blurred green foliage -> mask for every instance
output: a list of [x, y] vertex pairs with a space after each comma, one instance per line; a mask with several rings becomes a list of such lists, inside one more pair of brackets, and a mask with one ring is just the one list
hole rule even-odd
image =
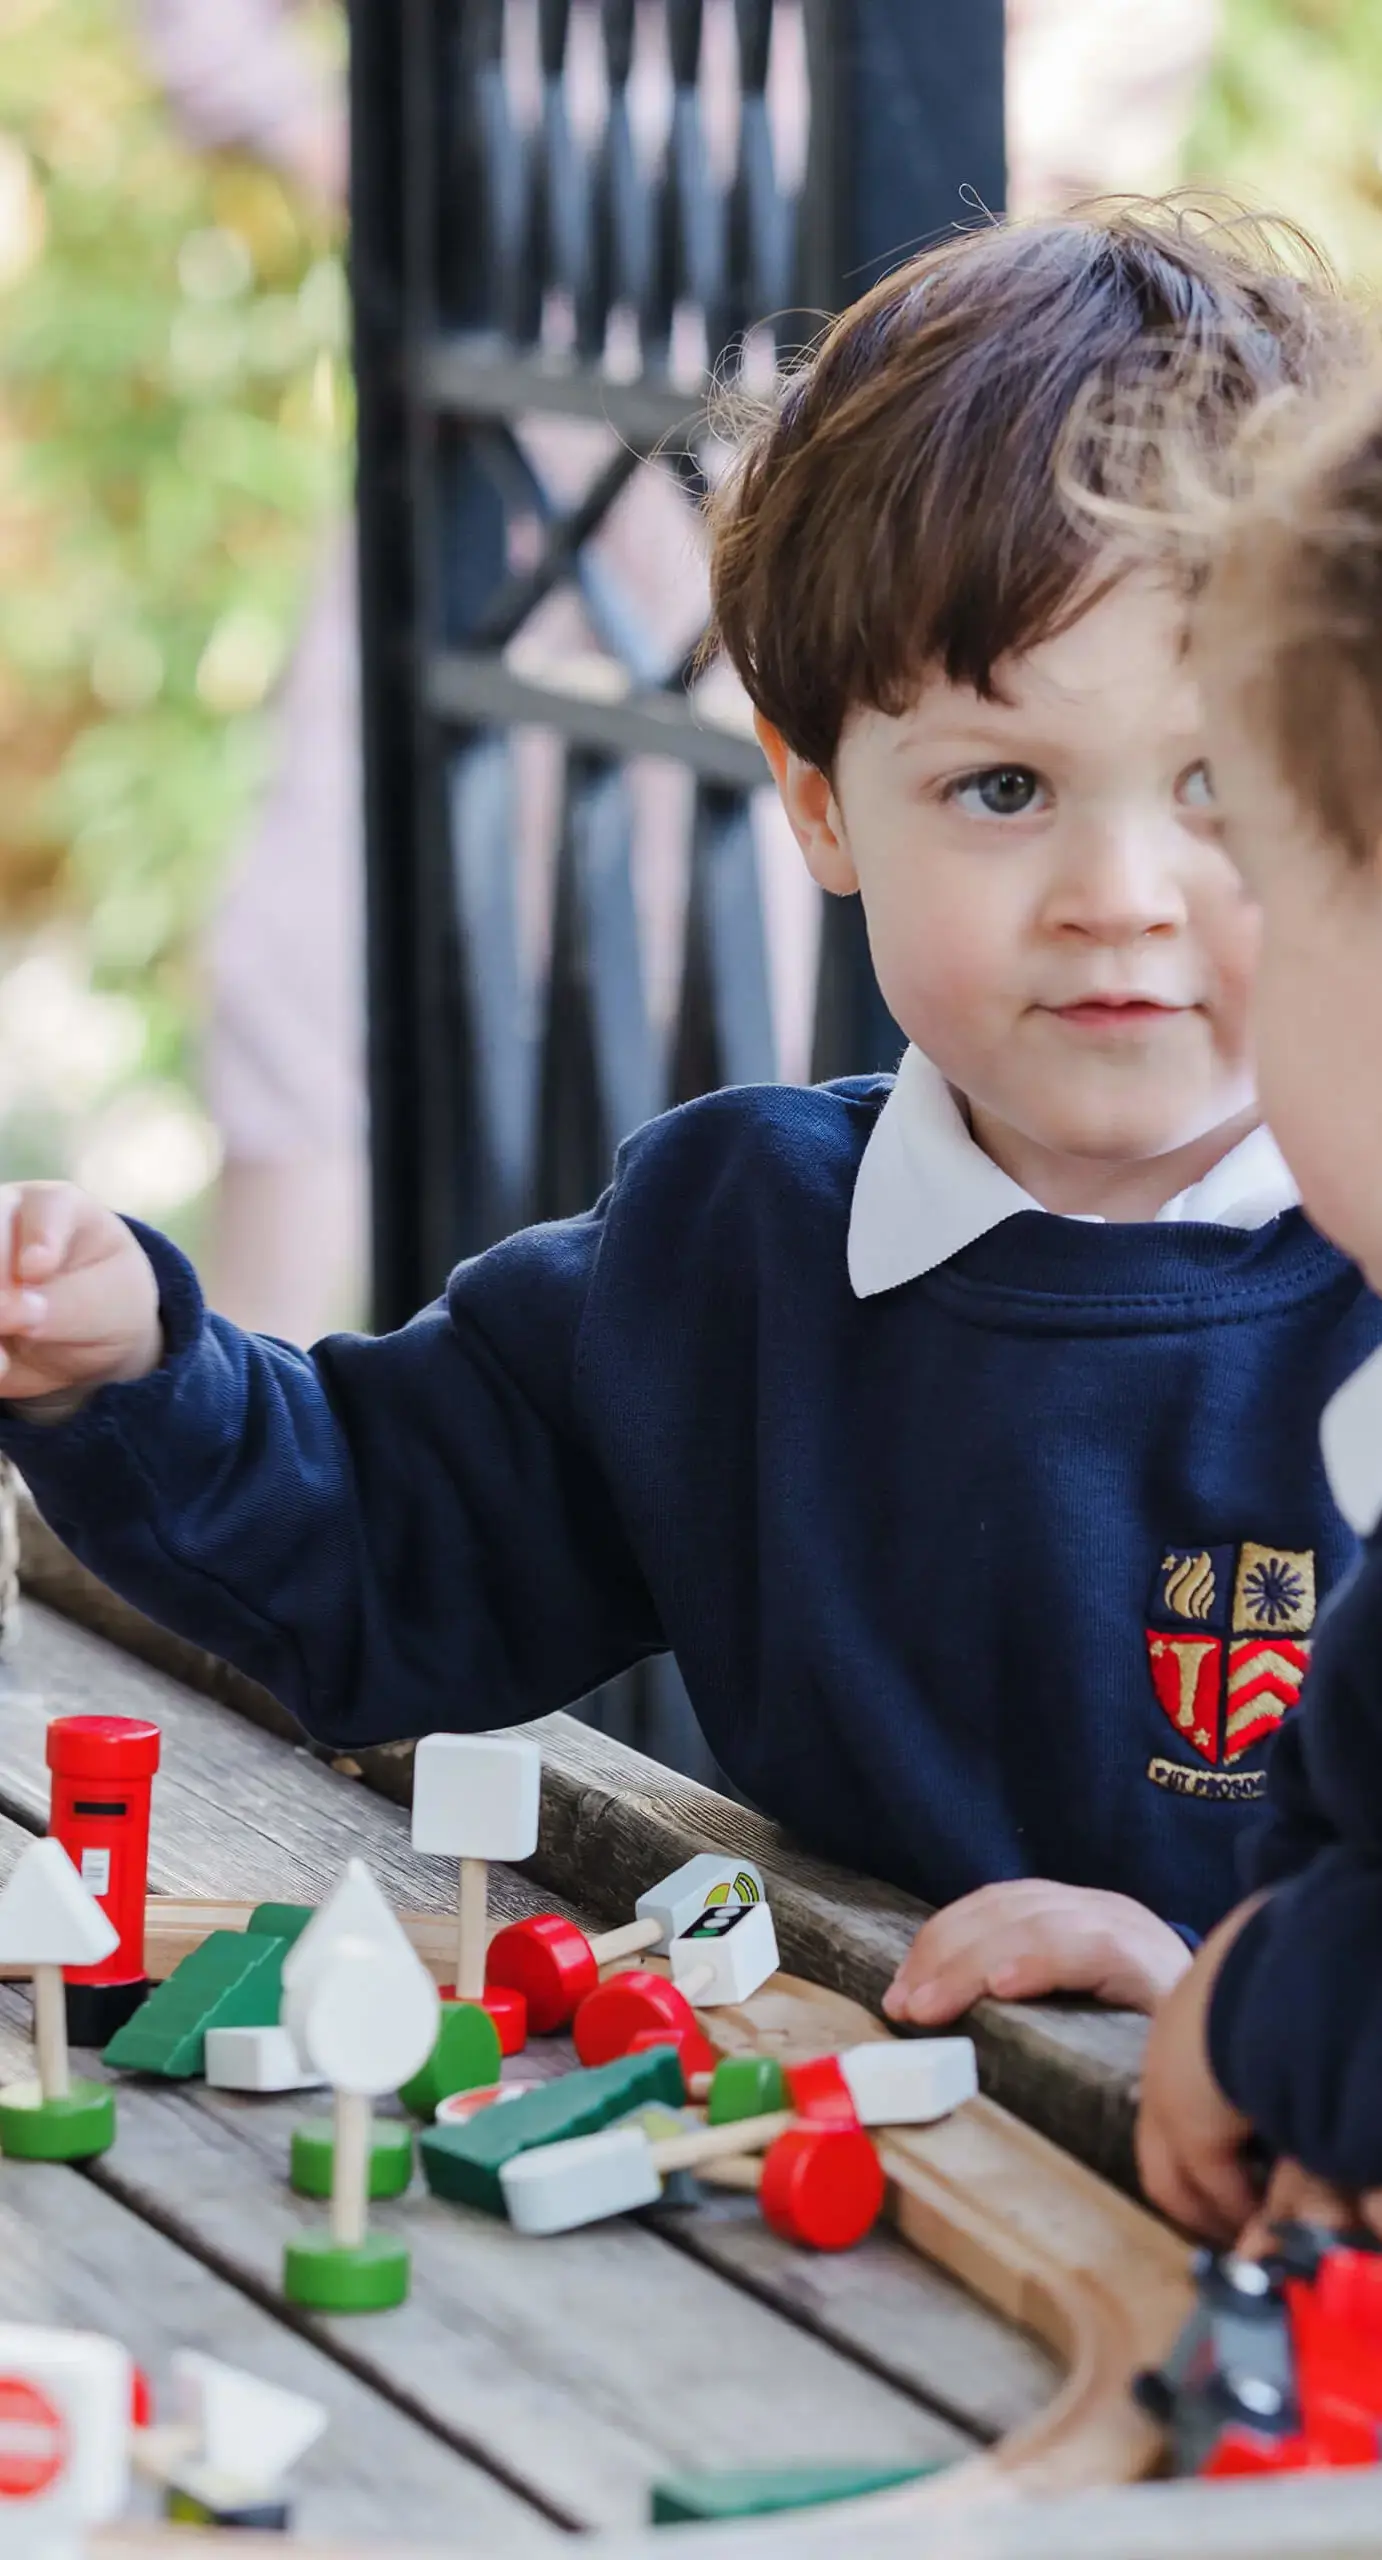
[[1382, 287], [1382, 0], [1221, 0], [1221, 29], [1215, 65], [1188, 141], [1186, 176], [1228, 187], [1293, 218], [1319, 239], [1348, 283]]
[[54, 915], [71, 917], [94, 983], [135, 997], [145, 1026], [139, 1059], [120, 1074], [179, 1077], [186, 1071], [191, 933], [264, 769], [263, 711], [290, 644], [318, 524], [347, 493], [350, 437], [346, 291], [336, 226], [262, 165], [184, 146], [139, 61], [120, 0], [0, 0], [0, 772], [0, 930], [12, 935]]

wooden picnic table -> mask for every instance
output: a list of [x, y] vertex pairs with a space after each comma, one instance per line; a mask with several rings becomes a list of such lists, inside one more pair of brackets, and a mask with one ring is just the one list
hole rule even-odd
[[[883, 2230], [841, 2259], [792, 2252], [765, 2232], [752, 2196], [722, 2193], [696, 2211], [625, 2219], [540, 2244], [422, 2194], [374, 2210], [381, 2227], [406, 2227], [415, 2273], [409, 2304], [377, 2319], [321, 2319], [284, 2306], [277, 2281], [284, 2240], [324, 2210], [291, 2194], [284, 2175], [290, 2129], [325, 2098], [247, 2099], [188, 2084], [122, 2082], [116, 2147], [83, 2169], [0, 2162], [0, 2316], [98, 2328], [120, 2337], [156, 2380], [178, 2346], [199, 2346], [321, 2401], [330, 2427], [295, 2475], [296, 2530], [341, 2554], [371, 2545], [420, 2560], [548, 2549], [575, 2530], [606, 2560], [668, 2550], [645, 2526], [652, 2483], [682, 2470], [834, 2462], [906, 2465], [955, 2460], [1008, 2432], [1051, 2397], [1058, 2373], [1045, 2351]], [[0, 1676], [0, 1882], [47, 1813], [44, 1733], [53, 1715], [95, 1711], [149, 1716], [163, 1728], [163, 1763], [155, 1788], [150, 1885], [172, 1894], [318, 1901], [350, 1855], [363, 1857], [398, 1904], [441, 1910], [448, 1875], [410, 1851], [404, 1755], [370, 1754], [342, 1769], [293, 1737], [263, 1694], [122, 1610], [29, 1524], [29, 1598]], [[759, 1818], [556, 1717], [540, 1728], [546, 1761], [543, 1836], [530, 1872], [491, 1871], [496, 1915], [559, 1907], [589, 1926], [627, 1914], [633, 1893], [699, 1846], [734, 1847], [765, 1865], [787, 1966], [875, 2003], [921, 1909], [799, 1855]], [[1175, 2486], [954, 2517], [933, 2547], [960, 2560], [1137, 2560], [1167, 2553], [1360, 2554], [1382, 2544], [1382, 2495], [1367, 2476], [1221, 2491]], [[988, 2086], [1116, 2174], [1125, 2170], [1138, 2023], [1071, 2007], [1011, 2012], [991, 2003], [977, 2023]], [[698, 2528], [694, 2549], [718, 2560], [830, 2551], [916, 2553], [918, 2529], [880, 2503], [848, 2519], [836, 2508], [747, 2528]], [[183, 2540], [131, 2526], [98, 2538], [101, 2560], [170, 2560]], [[26, 2068], [26, 2002], [0, 1985], [0, 2080]], [[286, 2546], [240, 2538], [245, 2556]]]

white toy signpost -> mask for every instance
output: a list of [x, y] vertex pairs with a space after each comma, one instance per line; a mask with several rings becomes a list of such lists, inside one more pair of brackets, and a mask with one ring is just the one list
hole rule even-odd
[[440, 2015], [437, 1989], [364, 1865], [352, 1860], [338, 1888], [297, 1942], [284, 1968], [283, 2021], [305, 2061], [331, 2084], [335, 2101], [331, 2165], [329, 2237], [289, 2243], [282, 2279], [287, 2299], [310, 2308], [337, 2312], [391, 2307], [407, 2297], [410, 2257], [403, 2245], [367, 2232], [373, 2161], [372, 2099], [394, 2091], [419, 2071], [433, 2050]]
[[454, 1998], [486, 2007], [495, 2021], [504, 2054], [521, 2051], [527, 2032], [526, 2004], [517, 1991], [487, 1982], [488, 1864], [527, 1859], [537, 1848], [539, 1820], [541, 1759], [537, 1745], [525, 1737], [506, 1735], [462, 1735], [438, 1733], [425, 1737], [415, 1749], [411, 1844], [419, 1855], [449, 1856], [458, 1862], [457, 1946], [454, 1989]]
[[669, 1954], [672, 1982], [691, 2005], [736, 2005], [750, 1998], [778, 1969], [779, 1957], [772, 1915], [766, 1902], [749, 1904], [725, 1903], [706, 1909], [670, 1943]]
[[125, 2506], [129, 2484], [129, 2426], [133, 2369], [126, 2349], [97, 2334], [0, 2324], [0, 2549], [7, 2559], [75, 2560], [86, 2547], [83, 2527], [113, 2521]]
[[42, 1838], [25, 1851], [0, 1895], [0, 1965], [32, 1973], [37, 2078], [0, 2088], [0, 2151], [9, 2157], [51, 2161], [90, 2158], [110, 2147], [116, 2129], [112, 2090], [96, 2082], [71, 2080], [69, 2065], [63, 1967], [98, 1965], [118, 1944], [117, 1932], [57, 1840]]
[[638, 1897], [633, 1920], [591, 1938], [563, 1916], [543, 1912], [515, 1922], [499, 1932], [489, 1946], [487, 1976], [491, 1990], [503, 1985], [521, 1992], [526, 2000], [529, 2032], [550, 2034], [568, 2026], [581, 2004], [599, 1985], [601, 1968], [636, 1954], [663, 1950], [707, 1908], [762, 1903], [765, 1891], [760, 1871], [746, 1860], [701, 1852]]

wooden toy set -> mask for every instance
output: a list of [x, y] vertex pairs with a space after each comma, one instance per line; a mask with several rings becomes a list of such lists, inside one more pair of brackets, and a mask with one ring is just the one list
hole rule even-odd
[[[71, 2076], [67, 2036], [107, 2027], [106, 2070], [264, 2095], [329, 2088], [332, 2109], [295, 2129], [286, 2168], [294, 2190], [322, 2202], [322, 2225], [285, 2248], [279, 2278], [284, 2299], [310, 2315], [386, 2312], [410, 2287], [407, 2238], [370, 2230], [370, 2203], [407, 2194], [418, 2166], [432, 2198], [499, 2218], [533, 2244], [648, 2207], [695, 2212], [716, 2187], [749, 2189], [776, 2240], [811, 2252], [850, 2249], [886, 2214], [905, 2240], [1060, 2354], [1067, 2378], [1055, 2401], [988, 2452], [929, 2478], [863, 2470], [742, 2487], [738, 2513], [879, 2490], [921, 2512], [1003, 2492], [1046, 2493], [1141, 2477], [1197, 2437], [1183, 2415], [1205, 2382], [1188, 2252], [1165, 2228], [977, 2093], [973, 2047], [963, 2036], [899, 2040], [853, 2001], [782, 1975], [764, 1880], [751, 1861], [704, 1852], [640, 1896], [626, 1925], [593, 1937], [551, 1912], [487, 1932], [487, 1863], [530, 1856], [537, 1837], [539, 1754], [522, 1736], [433, 1737], [416, 1754], [413, 1847], [457, 1862], [454, 1915], [395, 1913], [362, 1862], [351, 1861], [322, 1905], [188, 1903], [145, 1895], [149, 1789], [158, 1729], [121, 1734], [119, 1718], [62, 1718], [49, 1727], [54, 1829], [21, 1856], [0, 1896], [0, 1974], [27, 1974], [34, 1987], [35, 2076], [0, 2092], [0, 2150], [15, 2161], [96, 2158], [115, 2138], [119, 2086]], [[160, 2482], [168, 2517], [285, 2528], [284, 2477], [312, 2437], [308, 2403], [289, 2393], [277, 2418], [251, 2378], [194, 2358], [178, 2363], [154, 2424], [147, 2389], [117, 2342], [14, 2326], [0, 2330], [0, 2547], [59, 2551], [59, 2530], [116, 2516], [133, 2476]], [[534, 2080], [524, 2071], [529, 2037], [570, 2033], [578, 2068]], [[691, 2479], [658, 2491], [665, 2521], [716, 2514], [716, 2489]], [[1362, 2460], [1363, 2433], [1308, 2426], [1310, 2459]]]

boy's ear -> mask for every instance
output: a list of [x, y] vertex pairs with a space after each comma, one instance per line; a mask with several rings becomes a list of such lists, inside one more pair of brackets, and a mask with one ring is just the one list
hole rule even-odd
[[826, 892], [848, 896], [858, 891], [859, 882], [848, 846], [842, 817], [829, 776], [794, 752], [777, 728], [755, 710], [753, 726], [771, 768], [786, 815], [812, 876]]

